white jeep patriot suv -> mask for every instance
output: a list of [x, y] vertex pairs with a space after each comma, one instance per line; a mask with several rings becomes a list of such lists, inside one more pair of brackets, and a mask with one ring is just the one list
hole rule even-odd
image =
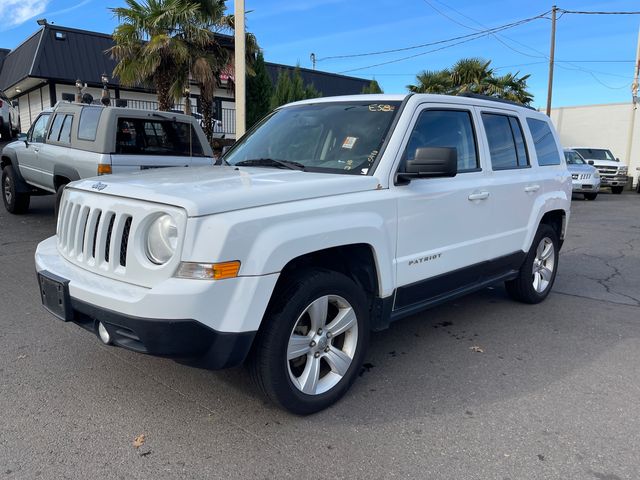
[[362, 95], [305, 100], [277, 109], [248, 132], [224, 157], [224, 165], [183, 169], [167, 169], [72, 182], [64, 189], [56, 235], [39, 244], [35, 257], [42, 302], [53, 315], [95, 332], [103, 342], [145, 353], [183, 358], [196, 357], [213, 369], [248, 363], [256, 382], [269, 398], [292, 412], [306, 414], [325, 408], [340, 398], [359, 374], [370, 331], [384, 329], [393, 321], [497, 282], [505, 282], [510, 296], [526, 303], [539, 303], [550, 293], [558, 267], [558, 256], [568, 222], [572, 184], [558, 139], [547, 116], [514, 104], [477, 98], [433, 95]]

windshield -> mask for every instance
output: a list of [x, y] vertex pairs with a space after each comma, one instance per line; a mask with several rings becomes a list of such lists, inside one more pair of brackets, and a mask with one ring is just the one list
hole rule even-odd
[[565, 151], [564, 153], [567, 164], [572, 164], [576, 165], [587, 164], [584, 160], [577, 152], [573, 151]]
[[296, 164], [309, 171], [326, 171], [330, 172], [366, 175], [373, 164], [388, 133], [393, 119], [398, 111], [400, 102], [375, 103], [367, 102], [334, 102], [302, 105], [284, 108], [274, 112], [238, 143], [224, 158], [227, 163], [233, 165], [260, 165], [270, 167], [277, 167], [276, 161]]
[[588, 159], [595, 160], [599, 160], [618, 161], [609, 150], [605, 149], [592, 149], [585, 148], [581, 149], [575, 149], [583, 158]]

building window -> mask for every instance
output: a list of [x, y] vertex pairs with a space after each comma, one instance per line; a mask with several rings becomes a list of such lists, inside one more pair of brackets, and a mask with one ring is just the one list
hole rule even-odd
[[74, 102], [75, 100], [75, 94], [69, 93], [62, 93], [62, 100], [65, 101]]

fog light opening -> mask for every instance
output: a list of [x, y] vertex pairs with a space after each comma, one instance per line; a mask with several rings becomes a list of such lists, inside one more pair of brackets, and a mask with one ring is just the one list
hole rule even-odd
[[106, 345], [110, 345], [112, 342], [111, 336], [102, 322], [98, 322], [98, 335], [101, 341]]

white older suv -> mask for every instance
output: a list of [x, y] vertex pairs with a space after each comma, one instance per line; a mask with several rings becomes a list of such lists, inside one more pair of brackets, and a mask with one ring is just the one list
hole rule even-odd
[[539, 303], [550, 293], [558, 267], [558, 256], [568, 223], [572, 185], [558, 139], [547, 116], [511, 103], [474, 98], [427, 95], [364, 95], [309, 100], [280, 107], [248, 132], [224, 157], [225, 165], [193, 169], [171, 169], [75, 182], [65, 188], [56, 235], [39, 244], [35, 257], [43, 305], [61, 320], [73, 321], [96, 333], [103, 342], [150, 354], [198, 358], [213, 369], [248, 363], [254, 378], [269, 398], [290, 411], [305, 414], [325, 408], [343, 395], [358, 375], [371, 330], [385, 329], [391, 322], [497, 282], [505, 282], [510, 296], [527, 303]]
[[31, 195], [56, 194], [56, 210], [65, 185], [71, 181], [107, 174], [137, 171], [144, 169], [175, 166], [213, 165], [213, 153], [201, 127], [193, 117], [176, 113], [60, 102], [54, 108], [46, 110], [39, 115], [24, 138], [6, 145], [0, 157], [0, 167], [2, 171], [1, 186], [5, 208], [11, 213], [20, 214], [28, 210]]
[[20, 120], [17, 108], [17, 102], [11, 100], [0, 90], [0, 141], [5, 142], [11, 140], [19, 131]]

